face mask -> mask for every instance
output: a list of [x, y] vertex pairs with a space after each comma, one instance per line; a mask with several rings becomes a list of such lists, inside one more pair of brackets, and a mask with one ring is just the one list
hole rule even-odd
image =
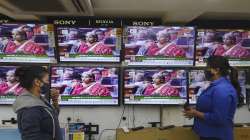
[[46, 96], [50, 94], [50, 85], [46, 83], [43, 83], [43, 86], [41, 88], [41, 94]]
[[205, 70], [205, 78], [210, 81], [213, 79], [211, 78], [215, 75], [209, 70]]

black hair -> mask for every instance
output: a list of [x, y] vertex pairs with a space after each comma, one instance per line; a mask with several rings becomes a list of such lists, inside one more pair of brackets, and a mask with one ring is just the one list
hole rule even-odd
[[11, 32], [7, 30], [3, 30], [1, 34], [3, 34], [1, 36], [3, 37], [12, 38], [12, 33]]
[[39, 66], [21, 66], [23, 67], [18, 67], [15, 72], [15, 75], [19, 81], [20, 82], [20, 86], [21, 86], [26, 89], [28, 90], [32, 88], [34, 80], [36, 79], [40, 79], [41, 80], [45, 74], [48, 74], [49, 73], [47, 69], [45, 67]]
[[79, 73], [75, 72], [72, 74], [73, 75], [69, 77], [72, 79], [73, 79], [81, 81], [81, 75]]
[[82, 40], [86, 41], [86, 35], [82, 33], [78, 33], [77, 38]]
[[157, 38], [156, 34], [148, 34], [148, 39], [151, 40], [156, 41], [157, 39]]
[[223, 37], [217, 33], [213, 36], [215, 37], [213, 38], [215, 42], [222, 43], [223, 43]]
[[211, 68], [218, 69], [219, 69], [220, 75], [224, 77], [225, 77], [229, 76], [230, 78], [231, 83], [235, 89], [237, 93], [238, 97], [238, 106], [239, 106], [243, 105], [244, 101], [244, 97], [241, 92], [241, 88], [239, 83], [238, 80], [238, 72], [235, 68], [231, 67], [227, 58], [222, 56], [210, 56], [207, 60], [207, 66]]
[[145, 76], [144, 79], [144, 81], [152, 82], [153, 81], [151, 76]]

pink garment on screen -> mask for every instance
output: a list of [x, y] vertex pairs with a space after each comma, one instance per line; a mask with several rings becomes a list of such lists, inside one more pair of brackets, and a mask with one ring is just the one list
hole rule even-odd
[[179, 47], [176, 45], [171, 45], [167, 47], [164, 51], [164, 56], [173, 57], [185, 57], [186, 56], [185, 51], [184, 49]]
[[81, 54], [87, 54], [87, 52], [89, 48], [89, 47], [85, 42], [81, 42], [81, 44], [80, 44], [78, 52]]
[[237, 45], [232, 48], [228, 50], [226, 50], [223, 46], [219, 46], [219, 47], [215, 49], [214, 55], [219, 56], [227, 56], [231, 58], [246, 58], [250, 56], [250, 54], [248, 50], [247, 49]]
[[72, 95], [80, 95], [81, 91], [83, 91], [85, 88], [81, 85], [83, 84], [78, 83], [80, 84], [75, 85], [71, 94]]
[[[89, 44], [83, 43], [81, 44], [79, 48], [79, 51], [77, 51], [81, 54], [86, 54], [90, 52], [92, 52], [97, 55], [108, 55], [112, 54], [112, 49], [104, 44], [99, 42], [99, 43], [96, 44], [92, 46], [87, 45]], [[90, 51], [89, 51], [93, 46], [94, 48], [94, 49]]]
[[155, 42], [148, 42], [147, 46], [148, 44], [148, 48], [146, 54], [148, 56], [153, 56], [160, 50]]
[[93, 54], [104, 55], [108, 55], [112, 54], [112, 49], [102, 43], [98, 43], [93, 52], [95, 53]]
[[165, 86], [161, 88], [160, 93], [161, 96], [179, 96], [179, 90], [175, 88], [168, 85], [165, 85]]
[[[94, 83], [94, 86], [93, 84], [91, 88], [90, 86], [89, 92], [88, 94], [92, 96], [111, 96], [110, 93], [110, 92], [107, 88], [103, 86], [99, 83]], [[85, 87], [81, 84], [79, 84], [75, 86], [73, 90], [72, 95], [80, 95], [80, 93], [88, 88], [89, 87]]]
[[155, 89], [153, 85], [152, 84], [148, 84], [145, 89], [144, 92], [144, 96], [152, 96]]
[[[34, 42], [30, 40], [26, 41], [28, 42], [24, 42], [26, 43], [22, 51], [25, 54], [33, 54], [40, 55], [45, 54], [45, 52], [44, 48], [40, 46]], [[17, 49], [21, 46], [17, 46], [13, 41], [9, 41], [6, 46], [5, 51], [6, 54], [15, 54]]]
[[[179, 90], [175, 88], [168, 85], [163, 85], [163, 87], [158, 87], [161, 88], [159, 92], [160, 96], [179, 96]], [[157, 90], [157, 88], [156, 88], [151, 84], [149, 84], [146, 88], [144, 92], [144, 95], [147, 96], [151, 96], [153, 95], [155, 90]]]
[[[4, 95], [8, 94], [8, 90], [10, 90], [13, 86], [17, 86], [15, 85], [14, 85], [11, 87], [10, 88], [6, 82], [4, 82], [0, 84], [0, 95]], [[17, 85], [18, 86], [14, 88], [14, 95], [18, 96], [22, 93], [23, 89], [21, 86]]]

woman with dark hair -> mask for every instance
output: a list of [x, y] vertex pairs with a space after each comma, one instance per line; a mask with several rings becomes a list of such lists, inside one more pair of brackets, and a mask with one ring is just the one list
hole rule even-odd
[[21, 134], [22, 140], [62, 140], [58, 118], [58, 114], [59, 110], [58, 105], [58, 95], [59, 95], [57, 90], [51, 90], [51, 97], [53, 102], [52, 106], [46, 99], [41, 96], [42, 89], [49, 83], [49, 76], [48, 71], [46, 68], [38, 66], [29, 66], [27, 67], [21, 67], [17, 68], [15, 72], [15, 76], [18, 77], [20, 84], [25, 90], [20, 96], [19, 95], [13, 105], [13, 109], [15, 113], [17, 113], [18, 128]]
[[184, 115], [188, 118], [194, 118], [194, 131], [200, 136], [200, 140], [233, 140], [233, 121], [236, 107], [242, 103], [242, 98], [240, 85], [239, 85], [237, 76], [238, 74], [236, 70], [230, 66], [228, 60], [221, 56], [210, 56], [207, 61], [207, 68], [205, 72], [206, 78], [211, 81], [211, 83], [206, 90], [204, 90], [198, 98], [196, 108], [187, 107], [184, 112]]

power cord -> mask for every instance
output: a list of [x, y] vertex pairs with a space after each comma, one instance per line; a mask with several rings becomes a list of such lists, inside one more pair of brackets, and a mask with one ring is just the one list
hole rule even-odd
[[102, 130], [97, 140], [101, 140], [101, 138], [104, 132], [107, 131], [116, 131], [116, 129], [105, 129], [103, 130]]
[[135, 128], [135, 107], [136, 106], [132, 105], [133, 117], [133, 128]]
[[124, 104], [123, 108], [119, 122], [117, 128], [119, 128], [121, 124], [122, 120], [123, 117], [125, 112], [125, 108], [126, 108]]
[[[119, 122], [117, 126], [118, 129], [120, 127], [125, 111], [126, 107], [124, 104], [122, 111]], [[116, 129], [103, 129], [100, 133], [100, 134], [97, 140], [101, 140], [102, 136], [105, 131], [116, 131]]]

